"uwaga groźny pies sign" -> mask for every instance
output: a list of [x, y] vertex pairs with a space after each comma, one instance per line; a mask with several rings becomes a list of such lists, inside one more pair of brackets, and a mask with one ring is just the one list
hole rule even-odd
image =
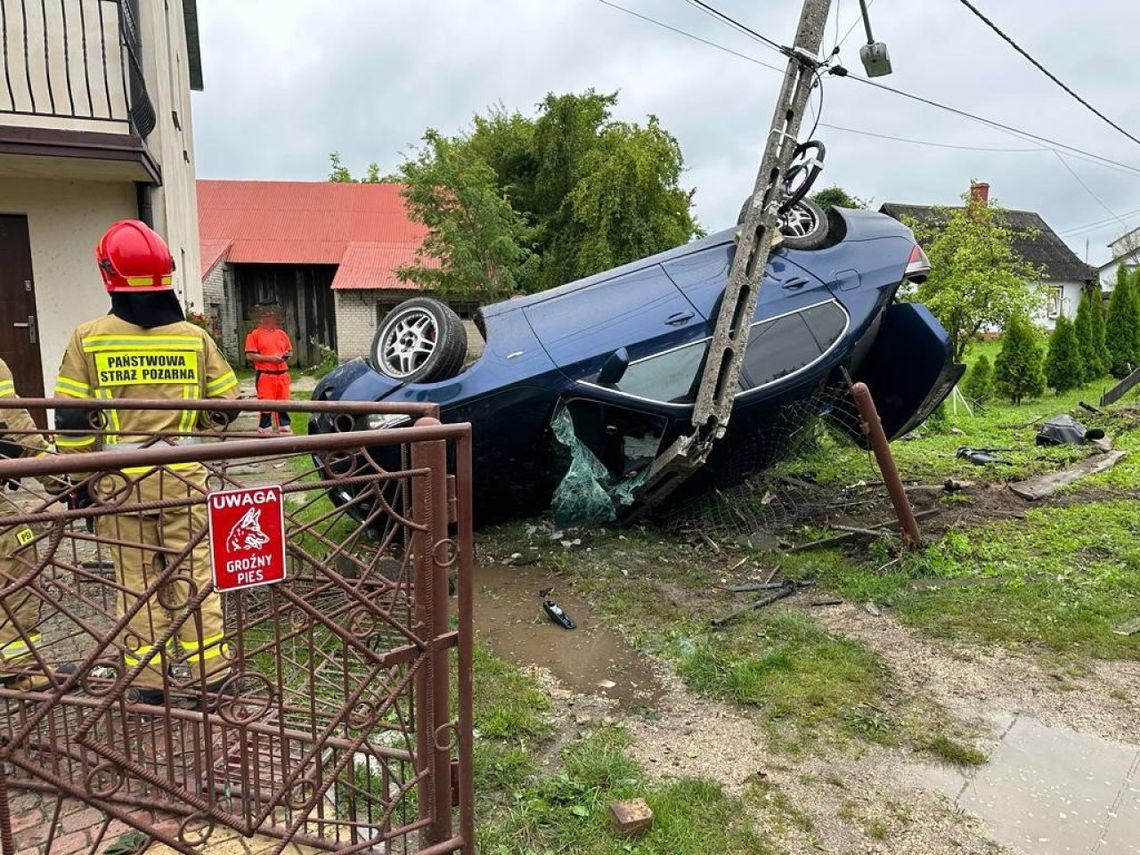
[[209, 532], [214, 589], [222, 591], [253, 587], [283, 581], [286, 575], [283, 494], [278, 485], [215, 492], [208, 495]]

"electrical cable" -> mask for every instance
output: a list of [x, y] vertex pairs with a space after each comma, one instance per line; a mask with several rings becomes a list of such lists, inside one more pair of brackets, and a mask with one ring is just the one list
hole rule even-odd
[[[1068, 156], [1131, 175], [1140, 176], [1140, 168], [1073, 146], [932, 100], [849, 72], [845, 77], [859, 82], [976, 122], [1023, 140], [1041, 143], [1048, 148], [1062, 148]], [[693, 34], [608, 0], [598, 0], [604, 5], [739, 58], [782, 74], [785, 70], [711, 40]], [[858, 19], [848, 32], [852, 32], [858, 24]], [[772, 41], [764, 38], [765, 43]]]
[[1028, 61], [1054, 83], [1079, 103], [1110, 126], [1134, 142], [1140, 145], [1140, 139], [1109, 118], [1047, 69], [982, 12], [969, 0], [957, 0]]
[[1093, 198], [1109, 215], [1115, 219], [1127, 230], [1128, 224], [1102, 200], [1084, 181], [1059, 152], [1054, 149], [1053, 153], [1066, 169], [1091, 198]]
[[677, 34], [727, 53], [757, 65], [784, 74], [784, 69], [720, 44], [668, 24], [608, 0], [597, 0], [602, 4]]
[[1048, 152], [1053, 150], [1044, 146], [1032, 148], [1011, 148], [968, 146], [922, 140], [857, 129], [821, 122], [820, 126], [836, 130], [865, 136], [923, 146], [967, 151], [1005, 153], [1021, 153]]
[[786, 53], [787, 49], [782, 46], [776, 41], [754, 30], [727, 14], [719, 10], [702, 0], [688, 0], [688, 2], [712, 16], [748, 35], [781, 53]]

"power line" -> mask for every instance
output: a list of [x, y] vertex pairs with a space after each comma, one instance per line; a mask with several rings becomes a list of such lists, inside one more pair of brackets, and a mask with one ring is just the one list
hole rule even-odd
[[720, 44], [668, 24], [628, 8], [606, 0], [597, 0], [602, 4], [695, 41], [717, 49], [752, 63], [782, 74], [784, 69]]
[[[1119, 218], [1115, 216], [1102, 219], [1081, 225], [1061, 230], [1057, 233], [1061, 236], [1070, 236], [1086, 232], [1104, 228], [1116, 222]], [[1119, 215], [1119, 217], [1127, 220], [1140, 216], [1140, 209], [1136, 209]]]
[[[842, 46], [862, 21], [862, 12], [860, 12], [842, 37], [837, 43], [837, 47], [841, 48]], [[873, 5], [874, 0], [868, 0], [867, 5], [868, 10]]]
[[1111, 165], [1140, 176], [1140, 168], [1109, 158], [1024, 130], [945, 104], [854, 74], [847, 74], [846, 78], [928, 105], [1021, 137], [1043, 143], [1050, 147], [1063, 149], [1068, 152], [1085, 156], [1106, 165]]
[[1102, 200], [1084, 181], [1059, 152], [1054, 149], [1053, 153], [1066, 169], [1091, 198], [1095, 200], [1109, 215], [1115, 219], [1126, 229], [1128, 228], [1127, 223]]
[[1048, 152], [1053, 150], [1045, 147], [1025, 148], [1010, 148], [967, 146], [901, 137], [869, 131], [840, 126], [820, 121], [820, 126], [832, 129], [865, 136], [905, 143], [939, 148], [981, 152], [1018, 153]]
[[[1140, 168], [1109, 158], [978, 115], [854, 74], [850, 73], [845, 77], [897, 95], [971, 120], [1023, 140], [1038, 142], [1051, 149], [1057, 147], [1064, 149], [1070, 157], [1135, 176], [1140, 176]], [[780, 73], [785, 70], [714, 41], [698, 36], [608, 0], [598, 0], [604, 5], [685, 37], [752, 63]], [[745, 28], [754, 37], [760, 36]], [[858, 25], [858, 19], [851, 29]], [[762, 37], [765, 42], [772, 41]]]
[[958, 1], [977, 17], [1043, 74], [1083, 106], [1106, 123], [1134, 142], [1140, 145], [1140, 139], [1109, 118], [1051, 72], [1017, 43], [974, 5], [970, 0], [960, 0]]
[[774, 40], [750, 28], [734, 18], [719, 10], [702, 0], [688, 0], [688, 2], [712, 16], [763, 43], [781, 53], [785, 53], [786, 49]]

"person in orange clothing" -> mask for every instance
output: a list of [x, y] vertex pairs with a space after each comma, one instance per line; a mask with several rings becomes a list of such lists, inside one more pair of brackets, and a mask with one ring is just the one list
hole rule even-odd
[[[255, 370], [255, 389], [259, 400], [290, 400], [291, 388], [288, 361], [292, 354], [292, 343], [287, 332], [281, 328], [279, 310], [274, 304], [261, 304], [255, 316], [256, 327], [246, 337], [245, 351]], [[275, 413], [261, 412], [258, 433], [262, 435], [270, 435], [273, 431], [275, 416], [280, 434], [292, 434], [292, 429], [289, 414], [285, 412]]]

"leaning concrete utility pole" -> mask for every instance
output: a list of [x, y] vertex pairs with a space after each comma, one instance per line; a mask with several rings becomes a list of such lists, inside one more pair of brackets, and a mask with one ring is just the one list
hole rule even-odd
[[659, 504], [705, 463], [716, 441], [724, 435], [731, 413], [742, 363], [768, 257], [779, 228], [779, 211], [784, 191], [784, 176], [792, 159], [804, 111], [821, 62], [818, 57], [831, 0], [804, 0], [794, 44], [782, 49], [789, 59], [752, 195], [740, 229], [735, 254], [708, 351], [693, 410], [692, 431], [681, 436], [657, 458], [639, 497], [642, 512]]

